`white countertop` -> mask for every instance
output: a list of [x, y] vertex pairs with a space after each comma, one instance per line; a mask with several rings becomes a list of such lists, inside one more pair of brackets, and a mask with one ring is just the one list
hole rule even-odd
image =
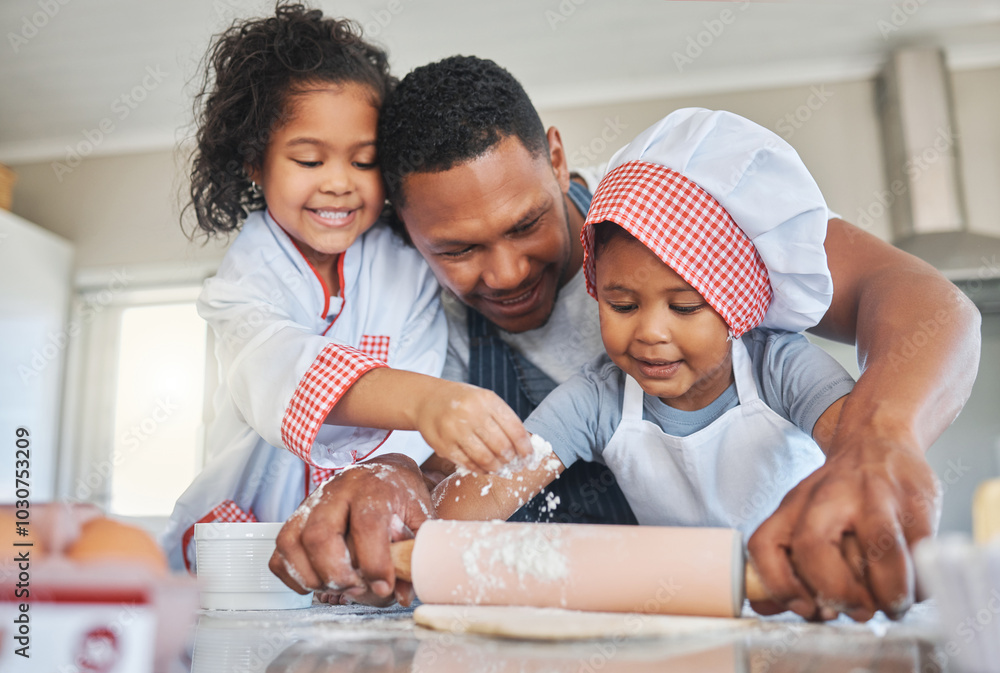
[[406, 671], [413, 673], [459, 671], [500, 673], [507, 671], [549, 673], [559, 672], [688, 671], [703, 673], [755, 673], [796, 671], [827, 672], [870, 671], [900, 673], [920, 673], [951, 670], [936, 625], [936, 610], [930, 603], [916, 605], [902, 622], [891, 622], [880, 614], [866, 624], [857, 624], [845, 618], [828, 624], [809, 624], [792, 615], [763, 619], [756, 617], [746, 630], [703, 637], [654, 638], [638, 639], [613, 638], [566, 642], [534, 642], [435, 632], [414, 625], [411, 609], [316, 605], [304, 610], [246, 612], [202, 612], [197, 619], [190, 673], [242, 671], [268, 673], [309, 673]]

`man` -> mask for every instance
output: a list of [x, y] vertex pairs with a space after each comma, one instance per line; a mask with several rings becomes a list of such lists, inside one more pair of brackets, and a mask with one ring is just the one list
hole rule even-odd
[[[452, 303], [450, 307], [450, 362], [445, 375], [504, 388], [498, 391], [519, 413], [546, 384], [563, 380], [602, 349], [594, 308], [582, 287], [580, 231], [588, 198], [571, 189], [564, 147], [556, 128], [545, 130], [522, 88], [496, 63], [455, 56], [408, 74], [385, 105], [379, 127], [379, 155], [391, 199], [412, 243], [424, 255]], [[773, 600], [753, 605], [764, 614], [789, 609], [808, 619], [832, 619], [842, 612], [862, 621], [880, 609], [893, 618], [904, 614], [914, 598], [911, 546], [936, 530], [941, 489], [922, 454], [958, 414], [972, 387], [979, 358], [979, 315], [971, 303], [933, 268], [841, 220], [830, 219], [824, 243], [835, 292], [814, 333], [857, 344], [863, 373], [845, 405], [825, 464], [796, 487], [749, 541], [750, 556]], [[363, 469], [346, 470], [325, 484], [283, 528], [270, 568], [294, 589], [311, 588], [373, 602], [410, 598], [410, 587], [395, 582], [386, 542], [417, 528], [431, 512], [427, 479], [410, 459], [388, 455]], [[914, 357], [901, 355], [901, 342], [921, 330], [927, 342]], [[613, 485], [601, 482], [596, 489], [602, 498], [614, 499]], [[505, 387], [503, 372], [514, 372], [518, 385]], [[480, 370], [502, 371], [492, 379]]]

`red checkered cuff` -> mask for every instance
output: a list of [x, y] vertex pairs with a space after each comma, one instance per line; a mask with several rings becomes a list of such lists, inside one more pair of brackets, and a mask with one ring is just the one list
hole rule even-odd
[[362, 335], [359, 346], [360, 350], [384, 362], [388, 362], [389, 355], [390, 337], [383, 335], [367, 335]]
[[211, 510], [208, 515], [201, 520], [200, 523], [217, 522], [258, 522], [253, 512], [247, 512], [243, 510], [233, 500], [226, 500], [221, 503]]
[[286, 448], [308, 464], [315, 464], [311, 458], [311, 450], [318, 432], [329, 412], [361, 375], [373, 369], [388, 366], [385, 362], [352, 347], [331, 343], [322, 350], [301, 380], [286, 409], [281, 426], [281, 436]]
[[[258, 522], [257, 518], [252, 511], [246, 512], [232, 500], [225, 500], [211, 510], [197, 522], [202, 524], [220, 522], [229, 523]], [[181, 551], [186, 570], [192, 573], [192, 566], [189, 552], [194, 532], [195, 524], [192, 524], [182, 535]]]
[[307, 487], [310, 492], [326, 481], [343, 468], [326, 468], [312, 467], [309, 471], [309, 483]]

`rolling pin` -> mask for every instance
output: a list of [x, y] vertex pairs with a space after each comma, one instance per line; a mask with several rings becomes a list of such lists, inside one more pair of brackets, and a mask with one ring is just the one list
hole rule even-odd
[[417, 595], [423, 603], [532, 606], [608, 612], [635, 612], [678, 615], [736, 617], [741, 613], [744, 597], [755, 600], [768, 598], [756, 573], [745, 561], [741, 533], [726, 528], [698, 528], [430, 520], [421, 525], [415, 539], [392, 544], [391, 549], [397, 577], [412, 582]]

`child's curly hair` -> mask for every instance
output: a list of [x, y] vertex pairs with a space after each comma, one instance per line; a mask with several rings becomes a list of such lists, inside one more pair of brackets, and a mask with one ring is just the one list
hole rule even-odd
[[208, 237], [236, 231], [249, 212], [265, 207], [263, 196], [251, 183], [247, 169], [261, 167], [271, 133], [288, 120], [288, 98], [304, 85], [356, 83], [370, 87], [373, 105], [380, 106], [397, 81], [390, 74], [386, 52], [363, 41], [360, 27], [352, 21], [324, 18], [321, 11], [308, 9], [300, 4], [278, 3], [274, 17], [237, 22], [218, 36], [205, 58], [203, 86], [195, 98], [196, 145], [191, 162], [190, 202], [184, 210], [193, 207], [198, 229]]

